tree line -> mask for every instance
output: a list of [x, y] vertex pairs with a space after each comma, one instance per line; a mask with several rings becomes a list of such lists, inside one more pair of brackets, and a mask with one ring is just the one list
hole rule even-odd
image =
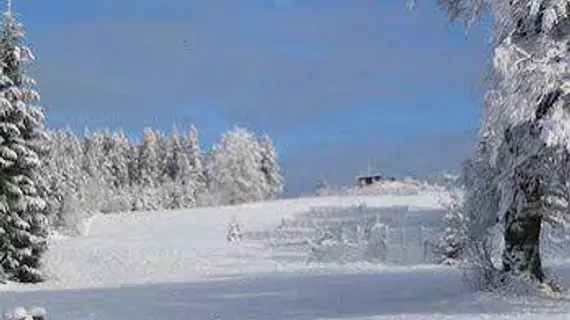
[[178, 209], [212, 205], [231, 205], [280, 197], [283, 187], [283, 179], [281, 175], [276, 151], [268, 135], [258, 136], [244, 128], [236, 127], [222, 135], [217, 143], [209, 150], [203, 150], [200, 145], [198, 130], [193, 125], [188, 132], [181, 133], [175, 128], [168, 136], [150, 128], [144, 129], [140, 142], [130, 141], [124, 131], [87, 131], [81, 139], [69, 128], [50, 132], [49, 147], [40, 168], [43, 179], [46, 202], [45, 213], [50, 223], [56, 227], [72, 228], [89, 213], [96, 212], [150, 211], [164, 209]]

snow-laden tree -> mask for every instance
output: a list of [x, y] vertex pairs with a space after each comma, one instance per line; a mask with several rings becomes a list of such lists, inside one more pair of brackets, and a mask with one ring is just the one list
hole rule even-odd
[[[466, 205], [467, 210], [480, 214], [475, 218], [488, 228], [487, 221], [502, 221], [504, 246], [502, 257], [502, 270], [508, 274], [520, 275], [534, 282], [545, 282], [540, 253], [540, 234], [543, 222], [548, 221], [562, 222], [568, 220], [567, 184], [568, 176], [561, 176], [561, 168], [569, 165], [565, 155], [570, 148], [570, 121], [568, 95], [570, 87], [567, 83], [569, 62], [570, 28], [568, 28], [570, 0], [438, 0], [438, 4], [447, 9], [451, 19], [462, 19], [469, 25], [476, 21], [488, 10], [493, 17], [493, 42], [494, 48], [493, 71], [484, 109], [481, 127], [487, 150], [486, 156], [476, 155], [474, 161], [469, 162], [472, 179], [469, 183]], [[482, 199], [468, 199], [476, 194]], [[491, 179], [487, 170], [495, 174]], [[488, 205], [481, 200], [491, 200]], [[472, 230], [480, 230], [479, 225]]]
[[48, 219], [51, 219], [50, 213], [55, 212], [59, 205], [59, 198], [56, 191], [59, 189], [52, 186], [58, 183], [62, 180], [58, 177], [57, 168], [57, 157], [58, 153], [56, 139], [56, 134], [53, 132], [46, 132], [49, 140], [45, 144], [46, 151], [43, 157], [40, 169], [40, 174], [43, 178], [43, 184], [39, 187], [39, 191], [46, 202], [46, 206], [44, 208], [44, 213]]
[[159, 179], [161, 175], [159, 152], [159, 142], [158, 135], [150, 128], [145, 128], [143, 134], [143, 140], [141, 145], [139, 146], [137, 163], [138, 167], [137, 187], [135, 190], [136, 194], [134, 200], [134, 206], [135, 210], [155, 210], [160, 207], [160, 203], [158, 193]]
[[436, 185], [438, 191], [438, 202], [444, 208], [445, 212], [443, 219], [443, 232], [438, 243], [434, 246], [433, 250], [439, 257], [440, 263], [451, 265], [456, 265], [464, 261], [466, 253], [466, 248], [468, 244], [468, 235], [470, 223], [469, 216], [464, 207], [464, 198], [465, 192], [461, 179], [461, 175], [455, 175], [447, 173], [443, 173], [438, 177]]
[[178, 131], [174, 129], [170, 136], [168, 143], [166, 166], [165, 174], [166, 174], [164, 189], [167, 189], [167, 203], [166, 207], [172, 209], [186, 208], [195, 206], [196, 201], [195, 196], [195, 189], [196, 183], [192, 174], [192, 169], [188, 157], [188, 153], [182, 142]]
[[184, 174], [190, 171], [190, 165], [188, 159], [188, 155], [181, 142], [180, 137], [178, 130], [174, 128], [169, 137], [166, 154], [165, 169], [163, 173], [166, 177], [165, 178], [169, 180], [175, 180]]
[[129, 184], [129, 174], [128, 170], [129, 154], [129, 142], [124, 132], [121, 130], [115, 133], [107, 133], [105, 137], [106, 141], [105, 152], [104, 156], [106, 160], [105, 165], [109, 180], [108, 183], [115, 191], [122, 188]]
[[483, 133], [472, 156], [464, 162], [461, 177], [461, 182], [464, 190], [462, 208], [468, 222], [465, 251], [469, 263], [483, 278], [476, 281], [484, 281], [483, 286], [492, 285], [494, 273], [493, 255], [498, 243], [493, 230], [499, 221], [498, 211], [501, 194], [496, 181], [498, 170], [492, 166], [489, 157], [488, 135]]
[[50, 188], [51, 194], [49, 216], [53, 226], [66, 229], [75, 227], [75, 222], [81, 218], [77, 216], [84, 211], [84, 202], [87, 196], [85, 188], [87, 179], [82, 168], [84, 153], [80, 142], [74, 133], [69, 127], [55, 132], [50, 157], [50, 163], [52, 163], [45, 172], [49, 170], [51, 179]]
[[468, 217], [463, 210], [463, 198], [462, 200], [463, 194], [461, 189], [447, 191], [447, 199], [443, 201], [443, 205], [446, 210], [446, 213], [444, 217], [444, 224], [445, 228], [440, 245], [441, 262], [447, 264], [454, 264], [460, 261], [464, 258], [464, 253], [467, 242], [467, 235], [469, 223]]
[[159, 185], [167, 181], [165, 173], [168, 159], [168, 151], [169, 145], [168, 138], [162, 131], [154, 130], [155, 142], [155, 150], [157, 162], [156, 168], [157, 172], [157, 184]]
[[332, 194], [333, 186], [325, 179], [321, 179], [321, 180], [317, 182], [315, 189], [315, 194], [318, 196], [327, 196], [331, 194]]
[[132, 201], [128, 192], [130, 184], [129, 167], [132, 160], [131, 147], [127, 137], [123, 130], [119, 131], [107, 137], [109, 144], [106, 152], [105, 161], [106, 170], [108, 178], [109, 196], [108, 202], [109, 206], [108, 210], [112, 212], [130, 210]]
[[108, 170], [108, 165], [105, 156], [105, 150], [106, 138], [104, 133], [99, 131], [91, 132], [86, 130], [84, 137], [84, 145], [83, 149], [84, 153], [83, 169], [86, 177], [86, 189], [88, 192], [86, 199], [86, 207], [88, 211], [94, 212], [98, 212], [108, 206], [108, 184], [110, 177]]
[[35, 105], [39, 100], [39, 95], [34, 89], [35, 82], [26, 75], [26, 68], [34, 59], [32, 52], [24, 43], [25, 37], [22, 26], [16, 19], [13, 11], [9, 8], [3, 13], [2, 33], [0, 37], [0, 188], [0, 265], [5, 276], [12, 280], [24, 282], [37, 282], [42, 280], [40, 265], [41, 256], [46, 248], [46, 228], [47, 220], [43, 214], [45, 200], [38, 194], [38, 185], [42, 184], [39, 169], [44, 151], [45, 141], [48, 137], [43, 128], [43, 109]]
[[195, 187], [194, 196], [197, 205], [201, 205], [205, 204], [203, 199], [208, 191], [208, 180], [206, 172], [205, 159], [205, 155], [200, 145], [199, 137], [199, 133], [196, 127], [192, 125], [186, 135], [184, 143], [188, 153], [188, 159], [191, 169], [191, 179]]
[[283, 179], [279, 165], [277, 153], [269, 136], [264, 134], [258, 141], [260, 147], [261, 157], [260, 169], [265, 177], [264, 194], [264, 199], [274, 199], [280, 197], [283, 191]]
[[213, 147], [212, 154], [209, 165], [210, 188], [210, 192], [214, 193], [221, 204], [236, 204], [261, 200], [264, 196], [264, 191], [265, 177], [263, 173], [259, 168], [262, 158], [259, 144], [253, 134], [244, 128], [236, 127], [234, 129], [222, 135], [220, 141]]

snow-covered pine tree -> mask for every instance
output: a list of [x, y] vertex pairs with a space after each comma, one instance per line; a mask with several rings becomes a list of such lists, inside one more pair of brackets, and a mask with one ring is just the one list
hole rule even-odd
[[234, 129], [222, 135], [221, 140], [212, 148], [212, 156], [209, 166], [209, 176], [211, 180], [210, 189], [221, 204], [236, 204], [261, 200], [264, 196], [264, 192], [263, 187], [265, 183], [265, 178], [259, 167], [261, 160], [261, 154], [259, 145], [253, 134], [244, 128], [238, 127], [234, 127]]
[[268, 135], [264, 135], [258, 139], [259, 147], [260, 145], [261, 158], [260, 169], [265, 177], [264, 194], [264, 199], [274, 199], [280, 197], [283, 191], [283, 179], [279, 165], [277, 153], [269, 136]]
[[[479, 160], [489, 164], [478, 163], [473, 172], [487, 167], [497, 173], [492, 190], [500, 193], [497, 211], [482, 212], [478, 207], [469, 209], [492, 218], [480, 218], [487, 222], [496, 216], [503, 224], [505, 246], [502, 257], [503, 271], [510, 275], [519, 275], [534, 282], [545, 282], [540, 253], [540, 234], [543, 221], [562, 221], [568, 219], [568, 204], [564, 202], [564, 196], [554, 191], [562, 188], [552, 186], [553, 181], [563, 180], [567, 185], [568, 177], [561, 177], [557, 166], [568, 166], [562, 161], [555, 161], [551, 159], [564, 159], [562, 155], [570, 150], [570, 130], [568, 68], [570, 64], [569, 58], [570, 30], [567, 26], [570, 19], [570, 0], [523, 0], [517, 1], [495, 0], [439, 0], [438, 4], [447, 9], [451, 19], [463, 19], [468, 25], [478, 20], [486, 10], [490, 10], [493, 20], [494, 57], [493, 62], [493, 73], [484, 111], [482, 124], [489, 148], [489, 156]], [[475, 177], [472, 185], [475, 194], [483, 189], [478, 183], [489, 184], [488, 179]], [[494, 203], [487, 205], [494, 207]]]
[[167, 176], [165, 174], [167, 163], [169, 147], [168, 137], [161, 131], [155, 130], [154, 132], [156, 141], [155, 146], [157, 161], [157, 166], [156, 171], [157, 169], [158, 184], [158, 188], [160, 188], [160, 184], [167, 181], [163, 179]]
[[167, 208], [174, 209], [194, 207], [195, 203], [194, 193], [195, 185], [192, 175], [192, 169], [188, 157], [188, 153], [182, 143], [178, 130], [175, 128], [172, 132], [169, 138], [165, 173], [167, 182], [165, 187], [168, 191]]
[[138, 191], [134, 199], [134, 210], [157, 210], [160, 206], [160, 201], [158, 193], [158, 188], [160, 184], [159, 179], [161, 175], [159, 161], [158, 148], [158, 135], [150, 128], [145, 128], [143, 132], [143, 139], [142, 143], [139, 147], [138, 154], [138, 172], [140, 175], [138, 178]]
[[95, 212], [99, 212], [106, 207], [108, 198], [107, 197], [108, 187], [107, 183], [109, 178], [104, 165], [105, 159], [105, 133], [96, 131], [92, 132], [86, 130], [84, 136], [84, 155], [83, 168], [86, 178], [86, 190], [88, 193], [86, 199], [86, 207], [88, 211]]
[[109, 151], [108, 157], [111, 164], [111, 171], [113, 178], [113, 187], [118, 190], [122, 189], [129, 185], [129, 173], [128, 169], [131, 155], [129, 154], [130, 150], [130, 146], [128, 138], [123, 130], [120, 130], [113, 135], [113, 143], [112, 147]]
[[102, 153], [100, 157], [99, 169], [106, 186], [110, 189], [115, 186], [117, 182], [113, 174], [113, 164], [110, 158], [111, 150], [115, 149], [115, 140], [112, 133], [110, 132], [109, 128], [105, 128], [105, 129], [102, 133]]
[[180, 135], [177, 128], [173, 128], [172, 132], [170, 133], [167, 148], [166, 154], [165, 169], [163, 174], [167, 180], [175, 180], [179, 177], [181, 168], [180, 167], [182, 161], [181, 159], [181, 155], [183, 152], [187, 162], [188, 157], [184, 149], [180, 140]]
[[127, 137], [123, 130], [120, 130], [108, 138], [110, 139], [106, 157], [108, 163], [107, 168], [109, 179], [110, 190], [109, 211], [114, 212], [130, 210], [131, 206], [130, 203], [132, 203], [130, 195], [128, 193], [130, 183], [129, 176], [129, 164], [131, 160], [130, 148], [131, 148]]
[[53, 222], [55, 214], [60, 206], [61, 198], [59, 194], [61, 187], [58, 185], [62, 179], [59, 176], [57, 164], [59, 152], [58, 149], [57, 134], [54, 132], [47, 131], [49, 138], [45, 145], [47, 151], [44, 156], [40, 168], [40, 173], [44, 181], [43, 185], [39, 186], [39, 190], [46, 202], [46, 206], [44, 208], [44, 213], [48, 219]]
[[185, 143], [188, 154], [188, 159], [191, 169], [191, 180], [194, 185], [194, 198], [196, 202], [196, 205], [204, 205], [204, 199], [208, 190], [208, 179], [206, 171], [206, 164], [205, 166], [206, 157], [200, 146], [198, 129], [193, 124], [186, 135]]
[[24, 43], [25, 37], [22, 27], [9, 6], [3, 15], [2, 32], [0, 40], [0, 56], [1, 68], [0, 91], [0, 229], [2, 242], [0, 248], [0, 263], [4, 276], [14, 281], [27, 282], [37, 282], [43, 280], [39, 269], [42, 254], [46, 248], [46, 219], [42, 212], [46, 201], [37, 193], [40, 182], [39, 170], [41, 159], [45, 151], [42, 147], [48, 137], [43, 128], [43, 109], [35, 105], [39, 100], [39, 95], [33, 88], [35, 82], [26, 75], [26, 66], [34, 60], [32, 52]]
[[50, 168], [50, 175], [55, 178], [50, 185], [52, 193], [56, 198], [56, 202], [57, 206], [52, 208], [49, 216], [53, 226], [60, 228], [74, 227], [73, 224], [80, 218], [75, 216], [82, 211], [86, 195], [85, 190], [86, 179], [82, 167], [84, 155], [81, 144], [74, 133], [70, 128], [65, 128], [55, 133], [54, 143], [51, 157], [55, 157], [55, 166]]
[[[134, 143], [130, 143], [127, 151], [128, 157], [128, 163], [127, 167], [128, 173], [128, 186], [126, 186], [126, 191], [133, 204], [134, 200], [138, 191], [138, 185], [140, 184], [140, 180], [141, 174], [140, 175], [138, 160], [139, 162], [139, 146]], [[134, 210], [133, 206], [131, 206], [131, 210]]]

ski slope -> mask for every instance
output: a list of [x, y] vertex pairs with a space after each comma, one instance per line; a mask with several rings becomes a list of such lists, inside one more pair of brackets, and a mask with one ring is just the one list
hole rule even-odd
[[[549, 300], [537, 297], [506, 298], [491, 294], [471, 292], [457, 270], [431, 264], [420, 257], [422, 239], [415, 230], [425, 230], [420, 225], [433, 223], [442, 213], [431, 193], [414, 196], [355, 196], [308, 198], [226, 207], [164, 212], [145, 212], [96, 216], [86, 224], [84, 237], [53, 237], [44, 263], [50, 281], [35, 286], [7, 284], [0, 293], [0, 306], [2, 310], [18, 306], [44, 306], [52, 319], [63, 320], [98, 319], [200, 319], [496, 319], [570, 319], [570, 303], [565, 300]], [[362, 219], [353, 209], [364, 204], [379, 219], [390, 220], [398, 231], [390, 234], [386, 263], [373, 263], [360, 260], [358, 255], [341, 253], [342, 261], [310, 262], [308, 249], [300, 240], [307, 239], [306, 227], [338, 220]], [[244, 236], [241, 242], [227, 242], [226, 237], [228, 223], [233, 221], [240, 225]], [[566, 263], [556, 265], [556, 271], [570, 279]], [[283, 225], [299, 227], [283, 231]]]

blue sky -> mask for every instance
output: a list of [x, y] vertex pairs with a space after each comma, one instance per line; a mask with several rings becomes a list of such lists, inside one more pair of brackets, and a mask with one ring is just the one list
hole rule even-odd
[[37, 80], [50, 127], [69, 125], [78, 130], [85, 128], [123, 128], [134, 135], [148, 125], [168, 132], [174, 123], [183, 130], [193, 123], [200, 129], [204, 147], [213, 144], [220, 133], [236, 124], [243, 125], [258, 133], [268, 133], [275, 141], [288, 182], [287, 195], [293, 195], [312, 190], [318, 180], [325, 178], [333, 183], [353, 183], [355, 176], [365, 170], [369, 160], [375, 169], [387, 174], [426, 177], [439, 170], [453, 170], [471, 150], [483, 93], [481, 80], [485, 73], [488, 44], [487, 26], [481, 25], [466, 32], [460, 24], [449, 24], [431, 0], [422, 0], [414, 12], [407, 11], [404, 0], [92, 0], [16, 1], [15, 5], [38, 57], [32, 71]]

